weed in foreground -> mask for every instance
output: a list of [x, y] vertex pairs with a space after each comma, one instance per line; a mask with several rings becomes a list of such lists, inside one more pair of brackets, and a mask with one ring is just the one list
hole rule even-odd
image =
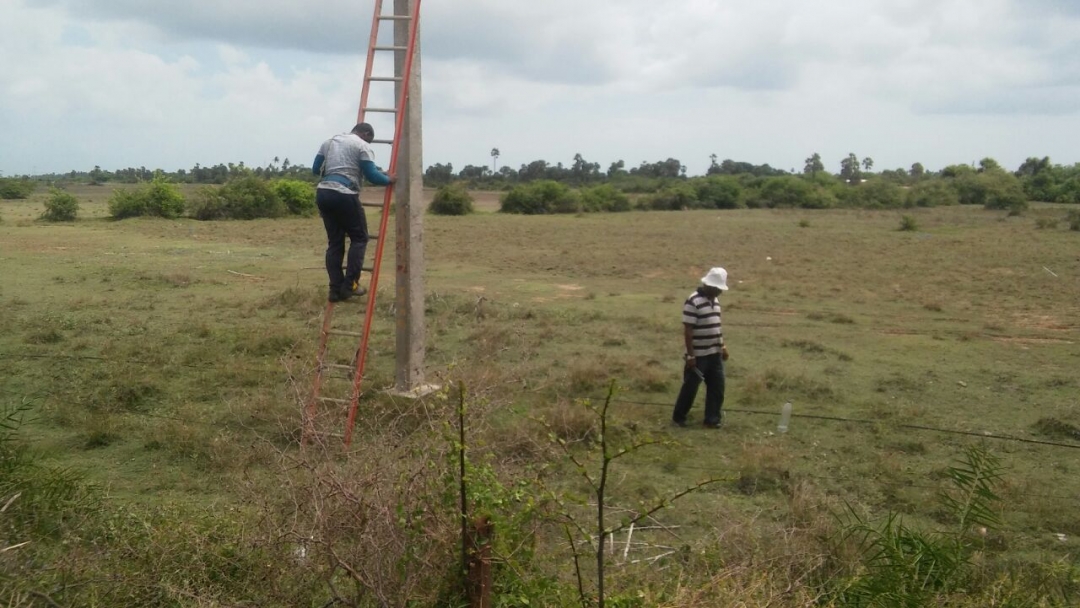
[[918, 224], [914, 217], [907, 215], [901, 217], [900, 224], [898, 228], [899, 231], [917, 231], [919, 228]]
[[871, 522], [849, 506], [840, 520], [840, 531], [834, 539], [834, 555], [854, 555], [855, 563], [846, 567], [847, 573], [824, 582], [830, 598], [839, 605], [898, 607], [937, 605], [954, 594], [964, 594], [978, 576], [975, 558], [987, 530], [1001, 526], [1002, 522], [997, 510], [1001, 499], [993, 491], [1004, 473], [1000, 460], [982, 446], [967, 448], [962, 459], [945, 472], [952, 488], [941, 494], [939, 500], [951, 523], [951, 529], [939, 532], [926, 532], [906, 524], [898, 513], [892, 511], [878, 524]]

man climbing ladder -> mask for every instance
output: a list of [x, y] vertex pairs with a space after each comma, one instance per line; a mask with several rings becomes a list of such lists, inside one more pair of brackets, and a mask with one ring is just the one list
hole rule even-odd
[[[374, 140], [374, 129], [370, 124], [361, 122], [350, 132], [334, 136], [322, 144], [312, 166], [312, 172], [323, 177], [317, 187], [316, 203], [324, 223], [328, 242], [325, 259], [329, 280], [328, 300], [334, 303], [367, 293], [358, 283], [369, 237], [365, 211], [358, 200], [363, 178], [376, 185], [386, 186], [393, 183], [394, 179], [380, 171], [374, 164], [374, 154], [369, 144]], [[345, 235], [350, 239], [346, 269], [341, 270], [345, 254]]]

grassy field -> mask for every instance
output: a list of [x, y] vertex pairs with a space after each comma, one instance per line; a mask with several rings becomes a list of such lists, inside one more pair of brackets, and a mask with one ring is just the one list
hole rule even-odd
[[[1080, 535], [1080, 451], [1080, 235], [1062, 228], [1036, 229], [1036, 219], [1064, 217], [1062, 207], [1038, 205], [1019, 218], [968, 207], [905, 211], [920, 229], [900, 232], [897, 212], [757, 210], [526, 217], [495, 214], [497, 195], [484, 193], [473, 216], [426, 218], [428, 377], [439, 384], [467, 386], [478, 457], [506, 477], [535, 474], [537, 462], [560, 463], [548, 432], [583, 446], [595, 441], [595, 425], [576, 400], [602, 397], [611, 379], [619, 386], [611, 414], [617, 440], [639, 435], [667, 442], [618, 461], [609, 489], [614, 513], [712, 476], [724, 479], [653, 517], [657, 529], [617, 538], [615, 584], [654, 593], [661, 585], [647, 560], [671, 550], [710, 557], [664, 598], [673, 606], [714, 605], [687, 592], [708, 584], [761, 592], [761, 555], [775, 560], [789, 593], [776, 592], [777, 605], [800, 605], [812, 595], [791, 564], [813, 562], [806, 543], [846, 503], [873, 517], [893, 510], [926, 527], [947, 526], [938, 501], [945, 470], [970, 445], [984, 445], [1008, 467], [999, 487], [1004, 525], [987, 533], [985, 554], [1033, 566], [1075, 563]], [[29, 403], [34, 420], [20, 432], [42, 464], [75, 470], [98, 489], [110, 511], [175, 508], [195, 519], [236, 512], [257, 521], [260, 501], [287, 501], [285, 479], [293, 479], [302, 402], [313, 358], [325, 291], [319, 218], [240, 222], [105, 220], [109, 186], [76, 188], [81, 220], [65, 226], [38, 222], [43, 196], [0, 203], [0, 391], [6, 404]], [[722, 431], [671, 428], [668, 422], [681, 371], [680, 305], [709, 266], [726, 266], [732, 288], [722, 299], [729, 350], [727, 412]], [[447, 416], [445, 392], [414, 403], [373, 391], [361, 415], [358, 455], [387, 439], [378, 429], [428, 433], [436, 444]], [[385, 274], [366, 384], [372, 389], [389, 387], [393, 377], [392, 277]], [[569, 495], [586, 490], [567, 467], [551, 465], [543, 485]], [[181, 589], [160, 605], [246, 605], [236, 601], [193, 599]], [[787, 434], [775, 433], [783, 402], [792, 401], [796, 415]], [[742, 564], [748, 578], [724, 578]], [[337, 412], [328, 412], [325, 425], [339, 425]], [[690, 417], [700, 422], [702, 396]]]

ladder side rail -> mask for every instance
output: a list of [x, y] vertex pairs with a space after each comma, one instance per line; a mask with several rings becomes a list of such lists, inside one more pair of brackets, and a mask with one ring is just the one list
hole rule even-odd
[[301, 436], [301, 444], [305, 446], [309, 433], [315, 432], [314, 423], [317, 402], [320, 396], [327, 346], [334, 309], [334, 303], [328, 303], [325, 310], [323, 324], [321, 329], [317, 355], [315, 375], [312, 388], [312, 395], [306, 409], [306, 420], [304, 424], [304, 431]]
[[357, 123], [364, 122], [366, 108], [370, 90], [370, 85], [375, 55], [375, 48], [377, 45], [382, 7], [382, 0], [375, 0], [374, 12], [368, 49], [363, 83], [360, 104], [358, 111]]
[[[353, 385], [352, 402], [349, 413], [345, 435], [345, 446], [350, 445], [358, 407], [360, 389], [366, 362], [371, 323], [375, 312], [375, 303], [383, 250], [387, 239], [379, 239], [377, 243], [364, 322], [363, 336], [357, 358], [357, 369]], [[410, 83], [419, 23], [421, 0], [416, 0], [413, 10], [404, 68], [401, 94], [399, 98], [389, 172], [396, 178], [400, 146], [410, 89]], [[384, 200], [379, 232], [383, 235], [387, 234], [389, 212], [396, 184], [391, 184], [384, 190]]]

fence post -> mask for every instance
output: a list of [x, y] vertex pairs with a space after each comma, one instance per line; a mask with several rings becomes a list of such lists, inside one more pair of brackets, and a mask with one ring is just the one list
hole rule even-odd
[[493, 528], [487, 517], [482, 516], [472, 521], [469, 526], [467, 542], [468, 548], [468, 568], [466, 580], [466, 591], [470, 608], [492, 608], [493, 604], [492, 594], [493, 578], [491, 547]]

